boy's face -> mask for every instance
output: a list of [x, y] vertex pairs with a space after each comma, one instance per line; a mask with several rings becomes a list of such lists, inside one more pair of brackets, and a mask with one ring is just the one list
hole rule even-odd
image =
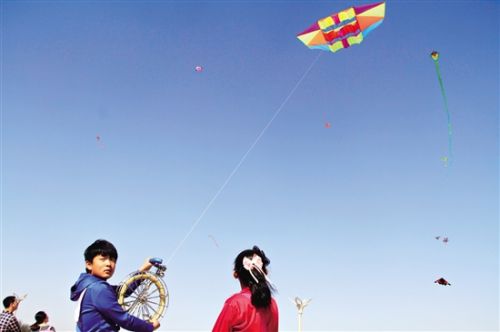
[[11, 305], [11, 310], [13, 311], [17, 310], [20, 302], [17, 298]]
[[104, 280], [106, 280], [111, 277], [114, 273], [116, 263], [115, 259], [108, 256], [98, 255], [93, 258], [92, 262], [86, 260], [86, 268], [91, 272], [89, 273], [93, 275]]

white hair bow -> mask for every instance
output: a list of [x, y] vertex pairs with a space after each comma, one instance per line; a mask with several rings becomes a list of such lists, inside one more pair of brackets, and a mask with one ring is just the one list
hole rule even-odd
[[259, 255], [255, 254], [254, 254], [252, 258], [252, 259], [245, 257], [243, 259], [243, 265], [244, 269], [248, 270], [253, 278], [256, 282], [257, 283], [259, 283], [259, 281], [253, 273], [251, 269], [256, 268], [258, 272], [262, 274], [271, 287], [274, 287], [273, 284], [266, 274], [263, 270], [263, 264], [262, 259]]

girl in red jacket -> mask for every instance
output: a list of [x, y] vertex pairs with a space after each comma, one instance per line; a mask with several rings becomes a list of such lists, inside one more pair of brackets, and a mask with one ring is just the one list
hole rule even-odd
[[233, 276], [239, 280], [241, 287], [241, 291], [233, 295], [226, 300], [212, 331], [217, 332], [278, 332], [278, 308], [276, 303], [270, 294], [274, 289], [267, 276], [267, 267], [270, 261], [259, 247], [255, 246], [251, 249], [242, 251], [236, 258], [234, 262], [234, 267]]

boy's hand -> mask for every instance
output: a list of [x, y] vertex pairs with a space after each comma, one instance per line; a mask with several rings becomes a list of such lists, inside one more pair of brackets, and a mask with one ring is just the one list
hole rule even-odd
[[153, 265], [154, 264], [150, 263], [150, 258], [147, 258], [143, 264], [139, 269], [139, 272], [145, 272], [150, 270]]
[[152, 320], [151, 322], [153, 325], [153, 330], [156, 330], [160, 325], [159, 321], [155, 320]]

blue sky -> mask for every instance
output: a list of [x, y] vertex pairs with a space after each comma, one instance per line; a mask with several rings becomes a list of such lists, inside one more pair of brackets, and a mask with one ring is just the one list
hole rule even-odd
[[[1, 296], [28, 293], [17, 314], [22, 321], [32, 324], [35, 311], [46, 310], [58, 330], [73, 330], [73, 304], [69, 300], [69, 288], [84, 269], [83, 250], [98, 237], [108, 239], [117, 246], [120, 258], [112, 283], [118, 283], [148, 256], [159, 256], [169, 260], [166, 279], [172, 298], [160, 330], [210, 330], [226, 298], [240, 287], [231, 275], [233, 257], [257, 243], [271, 259], [271, 278], [277, 286], [281, 330], [296, 329], [296, 309], [289, 299], [296, 296], [314, 299], [304, 312], [304, 330], [499, 330], [499, 235], [498, 220], [499, 3], [494, 1], [388, 1], [384, 23], [370, 34], [362, 44], [332, 54], [307, 49], [295, 36], [318, 19], [366, 1], [1, 1], [1, 73]], [[453, 163], [447, 168], [440, 159], [448, 153], [446, 116], [433, 62], [428, 53], [439, 50], [441, 72], [448, 99], [453, 131]], [[443, 288], [432, 281], [444, 276], [453, 286]], [[438, 235], [450, 237], [447, 246], [433, 238]], [[203, 73], [194, 72], [197, 65], [203, 66]]]

